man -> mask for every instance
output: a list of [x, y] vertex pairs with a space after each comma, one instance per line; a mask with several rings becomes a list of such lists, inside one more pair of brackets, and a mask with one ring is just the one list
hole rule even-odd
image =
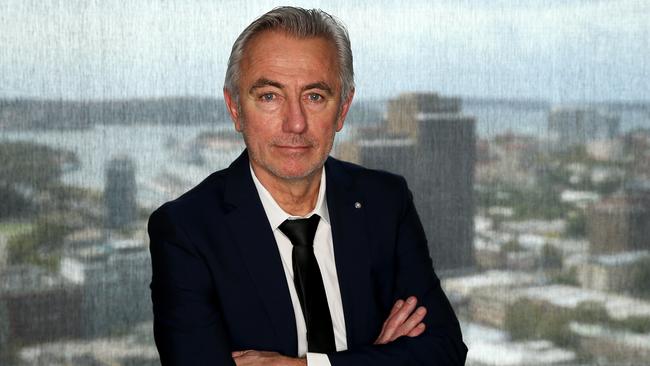
[[186, 194], [154, 211], [149, 222], [153, 275], [151, 286], [154, 309], [154, 335], [163, 365], [463, 365], [466, 352], [456, 318], [433, 271], [424, 234], [404, 179], [389, 173], [369, 170], [328, 157], [336, 133], [342, 128], [354, 94], [352, 56], [347, 33], [342, 25], [323, 11], [284, 7], [268, 12], [245, 29], [233, 45], [224, 86], [225, 101], [237, 130], [243, 134], [247, 149], [229, 168], [215, 173]]

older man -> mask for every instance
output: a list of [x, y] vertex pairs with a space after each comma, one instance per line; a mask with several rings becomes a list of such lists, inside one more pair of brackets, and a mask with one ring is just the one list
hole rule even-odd
[[393, 174], [370, 170], [328, 157], [336, 132], [341, 131], [354, 94], [352, 58], [347, 30], [337, 21], [322, 11], [283, 7], [268, 12], [248, 26], [237, 39], [231, 52], [224, 89], [225, 100], [236, 129], [243, 134], [247, 149], [229, 168], [215, 173], [182, 196], [153, 212], [149, 224], [153, 273], [151, 286], [154, 309], [154, 335], [163, 365], [461, 365], [466, 353], [456, 318], [433, 271], [424, 234], [404, 179]]

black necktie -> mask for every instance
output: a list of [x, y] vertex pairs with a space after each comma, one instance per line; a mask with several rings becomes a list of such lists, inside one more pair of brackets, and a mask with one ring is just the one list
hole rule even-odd
[[308, 348], [309, 352], [323, 353], [336, 351], [333, 328], [325, 291], [321, 275], [313, 248], [313, 240], [320, 220], [319, 216], [314, 214], [307, 219], [286, 220], [278, 227], [289, 239], [293, 245], [292, 260], [295, 286], [306, 323]]

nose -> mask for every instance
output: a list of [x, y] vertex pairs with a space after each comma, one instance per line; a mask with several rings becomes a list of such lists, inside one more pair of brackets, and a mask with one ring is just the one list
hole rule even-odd
[[298, 134], [302, 133], [306, 130], [307, 126], [306, 113], [305, 115], [304, 107], [299, 100], [288, 100], [285, 104], [285, 117], [283, 123], [283, 132], [290, 133]]

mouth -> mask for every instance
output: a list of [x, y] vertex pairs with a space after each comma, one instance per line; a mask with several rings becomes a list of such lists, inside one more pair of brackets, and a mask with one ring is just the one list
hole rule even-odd
[[303, 152], [311, 148], [311, 146], [309, 145], [276, 145], [275, 147], [283, 151], [290, 152]]

